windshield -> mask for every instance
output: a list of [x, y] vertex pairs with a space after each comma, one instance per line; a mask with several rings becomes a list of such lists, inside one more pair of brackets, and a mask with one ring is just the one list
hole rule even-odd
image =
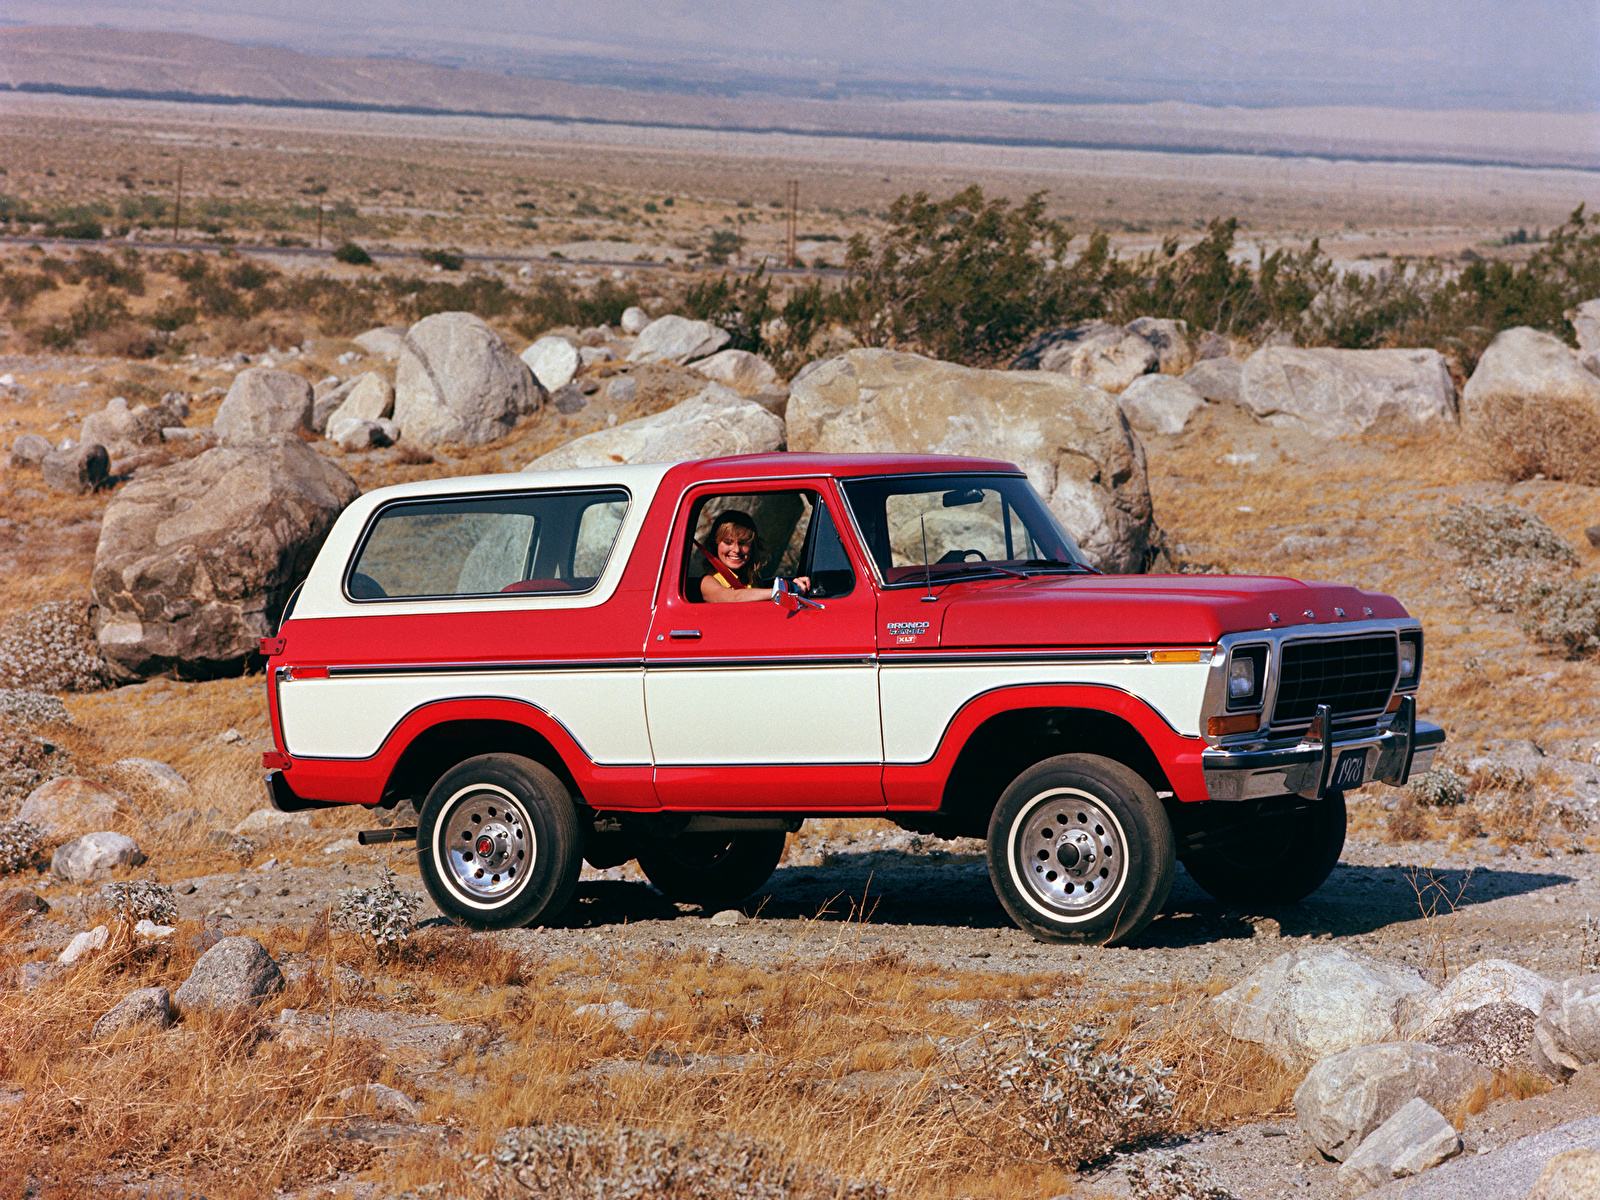
[[913, 583], [924, 579], [924, 565], [932, 579], [987, 572], [1006, 574], [1091, 570], [1086, 560], [1025, 479], [1019, 476], [944, 474], [864, 478], [841, 481], [841, 487], [886, 585]]

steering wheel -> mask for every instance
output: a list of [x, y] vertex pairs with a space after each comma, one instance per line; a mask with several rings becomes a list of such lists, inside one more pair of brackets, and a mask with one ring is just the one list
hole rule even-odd
[[978, 549], [966, 549], [964, 550], [952, 550], [943, 555], [937, 562], [943, 564], [964, 562], [968, 560], [969, 556], [976, 556], [977, 561], [987, 561], [986, 556]]

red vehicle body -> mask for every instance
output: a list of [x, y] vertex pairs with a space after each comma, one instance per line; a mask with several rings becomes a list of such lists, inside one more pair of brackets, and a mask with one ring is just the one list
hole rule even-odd
[[[1392, 597], [1278, 578], [1102, 575], [1087, 565], [1013, 464], [942, 456], [822, 456], [775, 454], [660, 466], [438, 480], [367, 494], [341, 516], [275, 638], [264, 640], [275, 751], [265, 756], [275, 806], [289, 810], [335, 804], [416, 805], [422, 876], [444, 911], [485, 928], [538, 921], [566, 904], [582, 857], [600, 867], [633, 858], [674, 899], [730, 904], [757, 888], [778, 862], [785, 832], [812, 815], [882, 815], [922, 832], [988, 837], [995, 888], [1017, 922], [1044, 939], [1127, 939], [1159, 911], [1179, 856], [1203, 886], [1228, 899], [1297, 899], [1324, 879], [1344, 841], [1343, 791], [1375, 780], [1398, 784], [1432, 757], [1444, 734], [1415, 718], [1422, 629]], [[773, 565], [812, 582], [812, 593], [760, 575], [760, 603], [702, 602], [707, 524], [731, 507], [754, 513]]]

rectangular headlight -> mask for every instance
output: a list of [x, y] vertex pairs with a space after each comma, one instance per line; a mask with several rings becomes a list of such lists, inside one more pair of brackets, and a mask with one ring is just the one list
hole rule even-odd
[[1398, 644], [1398, 685], [1401, 689], [1414, 687], [1419, 681], [1422, 657], [1421, 636], [1417, 631], [1409, 631], [1401, 634]]
[[1267, 670], [1268, 649], [1264, 644], [1233, 647], [1226, 668], [1226, 709], [1230, 711], [1245, 711], [1258, 709], [1262, 703]]
[[1228, 690], [1231, 699], [1246, 699], [1256, 691], [1255, 663], [1251, 657], [1240, 657], [1230, 661], [1228, 671]]

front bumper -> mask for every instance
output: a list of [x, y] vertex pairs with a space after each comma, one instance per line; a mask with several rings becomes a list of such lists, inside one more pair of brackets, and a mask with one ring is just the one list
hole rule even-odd
[[[1322, 711], [1305, 738], [1291, 744], [1243, 748], [1213, 747], [1202, 752], [1202, 769], [1209, 798], [1218, 801], [1239, 801], [1293, 793], [1315, 799], [1332, 790], [1348, 790], [1376, 781], [1402, 787], [1412, 775], [1428, 769], [1447, 737], [1441, 727], [1416, 720], [1414, 701], [1408, 695], [1388, 728], [1368, 727], [1334, 732], [1331, 712]], [[1351, 784], [1356, 759], [1361, 762], [1360, 783]]]

